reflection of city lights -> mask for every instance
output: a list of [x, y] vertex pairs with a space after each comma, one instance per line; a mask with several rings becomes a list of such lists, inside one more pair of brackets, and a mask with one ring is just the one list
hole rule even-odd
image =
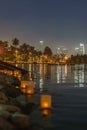
[[40, 87], [42, 90], [43, 86], [43, 78], [41, 78], [40, 81]]
[[29, 80], [32, 80], [32, 66], [33, 65], [29, 64]]
[[57, 83], [60, 83], [60, 77], [59, 70], [59, 66], [57, 66]]
[[67, 76], [68, 70], [66, 69], [68, 69], [66, 64], [65, 66], [65, 76]]
[[76, 64], [74, 74], [74, 82], [79, 84], [77, 85], [79, 86], [74, 86], [76, 87], [80, 86], [78, 87], [84, 87], [84, 83], [83, 85], [84, 81], [84, 65], [81, 65], [77, 66]]
[[40, 64], [40, 71], [39, 69], [40, 73], [40, 77], [39, 84], [41, 93], [43, 90], [43, 72], [44, 74], [43, 70], [43, 66], [44, 68], [43, 64]]

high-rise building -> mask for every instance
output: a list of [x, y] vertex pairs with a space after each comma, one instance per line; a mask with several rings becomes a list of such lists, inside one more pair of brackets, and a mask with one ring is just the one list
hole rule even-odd
[[85, 55], [83, 54], [85, 54], [85, 50], [84, 45], [83, 43], [80, 43], [80, 50], [81, 54]]
[[68, 52], [67, 48], [63, 47], [59, 47], [61, 48], [57, 48], [57, 54], [67, 54]]
[[85, 48], [83, 43], [80, 43], [80, 46], [75, 48], [75, 54], [84, 55], [85, 53]]
[[43, 48], [44, 50], [43, 45], [44, 45], [44, 41], [40, 41], [40, 50], [43, 54]]

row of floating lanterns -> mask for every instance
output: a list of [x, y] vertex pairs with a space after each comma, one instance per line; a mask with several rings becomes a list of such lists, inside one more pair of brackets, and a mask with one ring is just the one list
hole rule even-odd
[[[35, 85], [34, 81], [21, 81], [21, 86], [22, 90], [21, 88], [22, 92], [24, 92], [25, 94], [32, 95], [35, 93]], [[51, 95], [43, 94], [41, 95], [40, 96], [40, 108], [43, 109], [50, 109], [52, 106], [52, 102]], [[45, 111], [46, 113], [46, 110]]]
[[4, 70], [0, 70], [0, 72], [1, 72], [8, 75], [16, 77], [20, 80], [21, 80], [21, 76], [22, 77], [19, 71], [15, 70], [16, 71]]

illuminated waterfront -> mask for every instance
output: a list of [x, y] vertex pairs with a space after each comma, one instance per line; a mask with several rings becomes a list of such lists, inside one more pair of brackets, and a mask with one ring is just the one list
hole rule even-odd
[[52, 84], [54, 83], [58, 85], [58, 84], [62, 84], [66, 83], [65, 84], [69, 83], [73, 84], [77, 84], [77, 86], [81, 86], [81, 84], [84, 88], [84, 85], [87, 81], [87, 65], [82, 64], [82, 65], [57, 65], [41, 64], [16, 64], [16, 66], [21, 67], [23, 69], [24, 69], [28, 70], [29, 74], [27, 77], [27, 81], [28, 80], [31, 78], [37, 83], [38, 83], [40, 87], [42, 83], [43, 85], [48, 84]]
[[87, 66], [85, 65], [68, 65], [70, 66], [65, 65], [59, 66], [61, 65], [56, 65], [38, 64], [25, 64], [21, 66], [29, 71], [29, 77], [27, 77], [28, 79], [32, 78], [35, 81], [36, 85], [36, 94], [32, 95], [32, 97], [28, 97], [28, 99], [26, 100], [30, 101], [30, 100], [38, 104], [40, 99], [39, 99], [41, 94], [50, 94], [52, 97], [52, 109], [48, 111], [46, 110], [43, 112], [40, 111], [40, 108], [37, 109], [31, 113], [31, 119], [35, 122], [40, 125], [40, 127], [44, 129], [45, 130], [56, 129], [54, 130], [63, 129], [61, 130], [67, 129], [71, 129], [82, 130], [84, 127], [84, 130], [86, 130], [87, 128], [86, 122], [87, 116], [87, 93], [86, 95], [87, 89]]

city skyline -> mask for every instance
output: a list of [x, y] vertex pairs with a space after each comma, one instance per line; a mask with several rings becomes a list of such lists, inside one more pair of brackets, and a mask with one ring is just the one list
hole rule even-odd
[[9, 41], [16, 37], [19, 39], [20, 43], [24, 43], [25, 42], [30, 44], [31, 45], [37, 47], [35, 48], [39, 48], [40, 44], [40, 41], [44, 41], [44, 46], [49, 46], [55, 54], [57, 48], [63, 46], [66, 48], [67, 48], [71, 51], [68, 52], [71, 53], [73, 52], [75, 47], [77, 47], [80, 43], [84, 43], [86, 49], [87, 45], [86, 46], [87, 38], [87, 7], [86, 9], [87, 1], [85, 0], [18, 0], [13, 1], [11, 0], [0, 0], [0, 18], [1, 16], [0, 23], [0, 40], [5, 40]]

